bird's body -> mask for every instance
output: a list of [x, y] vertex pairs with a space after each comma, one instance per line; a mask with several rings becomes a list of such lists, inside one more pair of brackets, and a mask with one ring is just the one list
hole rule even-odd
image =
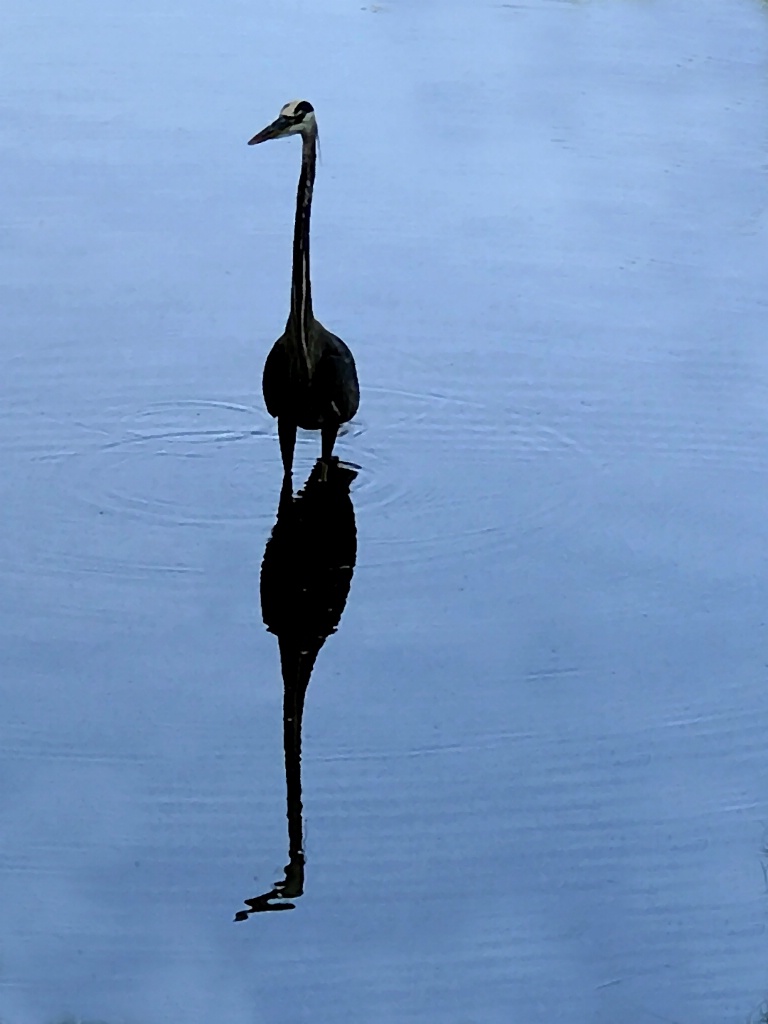
[[346, 422], [355, 415], [359, 402], [359, 389], [348, 386], [353, 378], [356, 384], [356, 371], [353, 357], [347, 345], [313, 319], [309, 326], [308, 336], [310, 346], [318, 352], [311, 376], [301, 380], [292, 365], [290, 328], [274, 343], [265, 363], [263, 377], [263, 393], [268, 412], [275, 418], [288, 418], [304, 430], [318, 430], [329, 424]]
[[316, 161], [317, 126], [312, 106], [307, 101], [294, 101], [284, 106], [278, 119], [251, 139], [249, 145], [292, 134], [302, 134], [302, 164], [298, 187], [293, 249], [293, 262], [290, 311], [285, 331], [272, 348], [264, 365], [263, 392], [267, 410], [277, 421], [285, 476], [290, 477], [297, 428], [322, 431], [322, 459], [326, 468], [330, 465], [335, 441], [340, 425], [354, 417], [359, 405], [359, 388], [354, 360], [347, 345], [319, 323], [313, 314], [309, 262], [309, 230]]

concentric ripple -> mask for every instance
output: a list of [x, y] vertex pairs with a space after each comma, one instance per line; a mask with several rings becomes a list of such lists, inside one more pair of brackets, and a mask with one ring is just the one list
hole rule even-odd
[[0, 566], [20, 581], [60, 580], [62, 611], [88, 606], [87, 590], [100, 587], [102, 606], [118, 607], [124, 599], [120, 589], [126, 580], [178, 591], [208, 568], [207, 541], [202, 545], [194, 536], [205, 527], [211, 531], [210, 543], [226, 543], [235, 530], [254, 526], [260, 543], [273, 519], [280, 477], [278, 452], [271, 437], [272, 425], [265, 412], [244, 404], [201, 398], [155, 401], [142, 406], [138, 394], [112, 405], [102, 400], [76, 418], [61, 411], [41, 417], [31, 408], [14, 409], [14, 429], [7, 432], [6, 465], [15, 482], [14, 501], [24, 508], [24, 515], [9, 514], [0, 536]]
[[164, 402], [123, 414], [116, 426], [114, 438], [81, 453], [71, 480], [78, 498], [102, 512], [140, 518], [159, 524], [178, 526], [200, 526], [257, 521], [266, 518], [266, 504], [261, 498], [268, 479], [261, 473], [268, 464], [265, 451], [257, 451], [272, 433], [271, 423], [264, 412], [247, 406], [201, 399]]
[[[0, 562], [17, 573], [70, 577], [176, 581], [176, 586], [205, 568], [204, 548], [229, 542], [245, 528], [255, 527], [244, 536], [255, 557], [274, 520], [281, 475], [275, 424], [259, 402], [195, 395], [169, 398], [169, 381], [160, 390], [138, 388], [69, 418], [62, 411], [38, 420], [12, 456], [29, 463], [27, 506], [37, 510], [0, 542]], [[337, 456], [360, 467], [353, 491], [360, 535], [360, 564], [378, 568], [455, 561], [472, 552], [489, 549], [506, 552], [530, 543], [549, 521], [567, 522], [585, 507], [578, 484], [595, 461], [546, 409], [546, 403], [517, 384], [499, 374], [491, 390], [469, 359], [465, 368], [450, 367], [441, 376], [416, 356], [399, 356], [397, 370], [402, 383], [364, 384], [361, 414], [339, 433]], [[293, 484], [299, 489], [319, 454], [318, 434], [299, 432]], [[203, 545], [189, 535], [205, 529], [211, 533]]]
[[581, 509], [577, 484], [587, 467], [595, 468], [595, 461], [574, 439], [543, 418], [539, 410], [488, 398], [470, 379], [459, 377], [459, 385], [454, 381], [424, 392], [381, 386], [366, 389], [367, 430], [352, 442], [353, 459], [362, 467], [355, 496], [368, 546], [361, 547], [361, 560], [377, 566], [456, 558], [487, 547], [506, 551], [525, 541], [555, 515], [567, 520]]

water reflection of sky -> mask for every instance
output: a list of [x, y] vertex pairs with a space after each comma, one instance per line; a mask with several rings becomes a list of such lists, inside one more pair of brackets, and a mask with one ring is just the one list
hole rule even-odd
[[[545, 2], [482, 6], [450, 4], [196, 5], [38, 5], [6, 17], [0, 174], [7, 212], [0, 229], [5, 344], [0, 347], [0, 769], [2, 777], [0, 1016], [6, 1024], [75, 1019], [114, 1021], [474, 1021], [745, 1020], [765, 997], [765, 885], [761, 867], [766, 811], [765, 587], [764, 72], [768, 43], [765, 4], [732, 0], [717, 7]], [[232, 923], [232, 911], [282, 874], [286, 835], [280, 664], [260, 616], [259, 573], [280, 490], [277, 443], [257, 392], [263, 357], [285, 318], [298, 149], [289, 142], [254, 153], [244, 143], [287, 99], [304, 93], [317, 106], [322, 147], [313, 217], [313, 287], [317, 316], [353, 345], [364, 389], [360, 418], [339, 442], [339, 454], [362, 466], [353, 487], [358, 536], [358, 570], [340, 628], [319, 654], [307, 698], [303, 740], [308, 887], [295, 911]], [[299, 441], [297, 477], [305, 478], [316, 454], [316, 440]]]

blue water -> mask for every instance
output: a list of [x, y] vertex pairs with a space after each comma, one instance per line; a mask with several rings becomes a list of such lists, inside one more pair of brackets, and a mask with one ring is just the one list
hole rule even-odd
[[[2, 345], [0, 349], [0, 903], [1, 1024], [254, 1024], [434, 1022], [461, 1024], [757, 1021], [768, 993], [765, 856], [768, 809], [766, 578], [768, 445], [765, 272], [768, 9], [756, 0], [724, 0], [719, 5], [603, 2], [313, 4], [85, 3], [67, 7], [47, 1], [6, 14], [0, 114]], [[302, 864], [289, 850], [280, 656], [262, 617], [262, 562], [278, 509], [281, 467], [274, 427], [260, 401], [261, 366], [287, 315], [298, 142], [247, 148], [247, 140], [299, 95], [316, 105], [322, 149], [312, 216], [315, 313], [355, 351], [362, 387], [361, 412], [337, 444], [340, 457], [359, 468], [343, 511], [317, 523], [347, 522], [335, 563], [306, 563], [337, 603], [307, 688], [302, 740]], [[292, 863], [293, 909], [232, 919], [285, 878]], [[311, 474], [319, 440], [306, 434], [297, 445], [296, 489]]]

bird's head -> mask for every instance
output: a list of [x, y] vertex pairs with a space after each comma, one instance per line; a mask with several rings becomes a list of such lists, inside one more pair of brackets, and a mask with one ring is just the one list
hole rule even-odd
[[254, 145], [271, 139], [284, 137], [295, 134], [301, 134], [305, 138], [310, 135], [316, 134], [317, 128], [314, 109], [307, 100], [295, 100], [283, 105], [278, 118], [249, 140], [249, 145]]

